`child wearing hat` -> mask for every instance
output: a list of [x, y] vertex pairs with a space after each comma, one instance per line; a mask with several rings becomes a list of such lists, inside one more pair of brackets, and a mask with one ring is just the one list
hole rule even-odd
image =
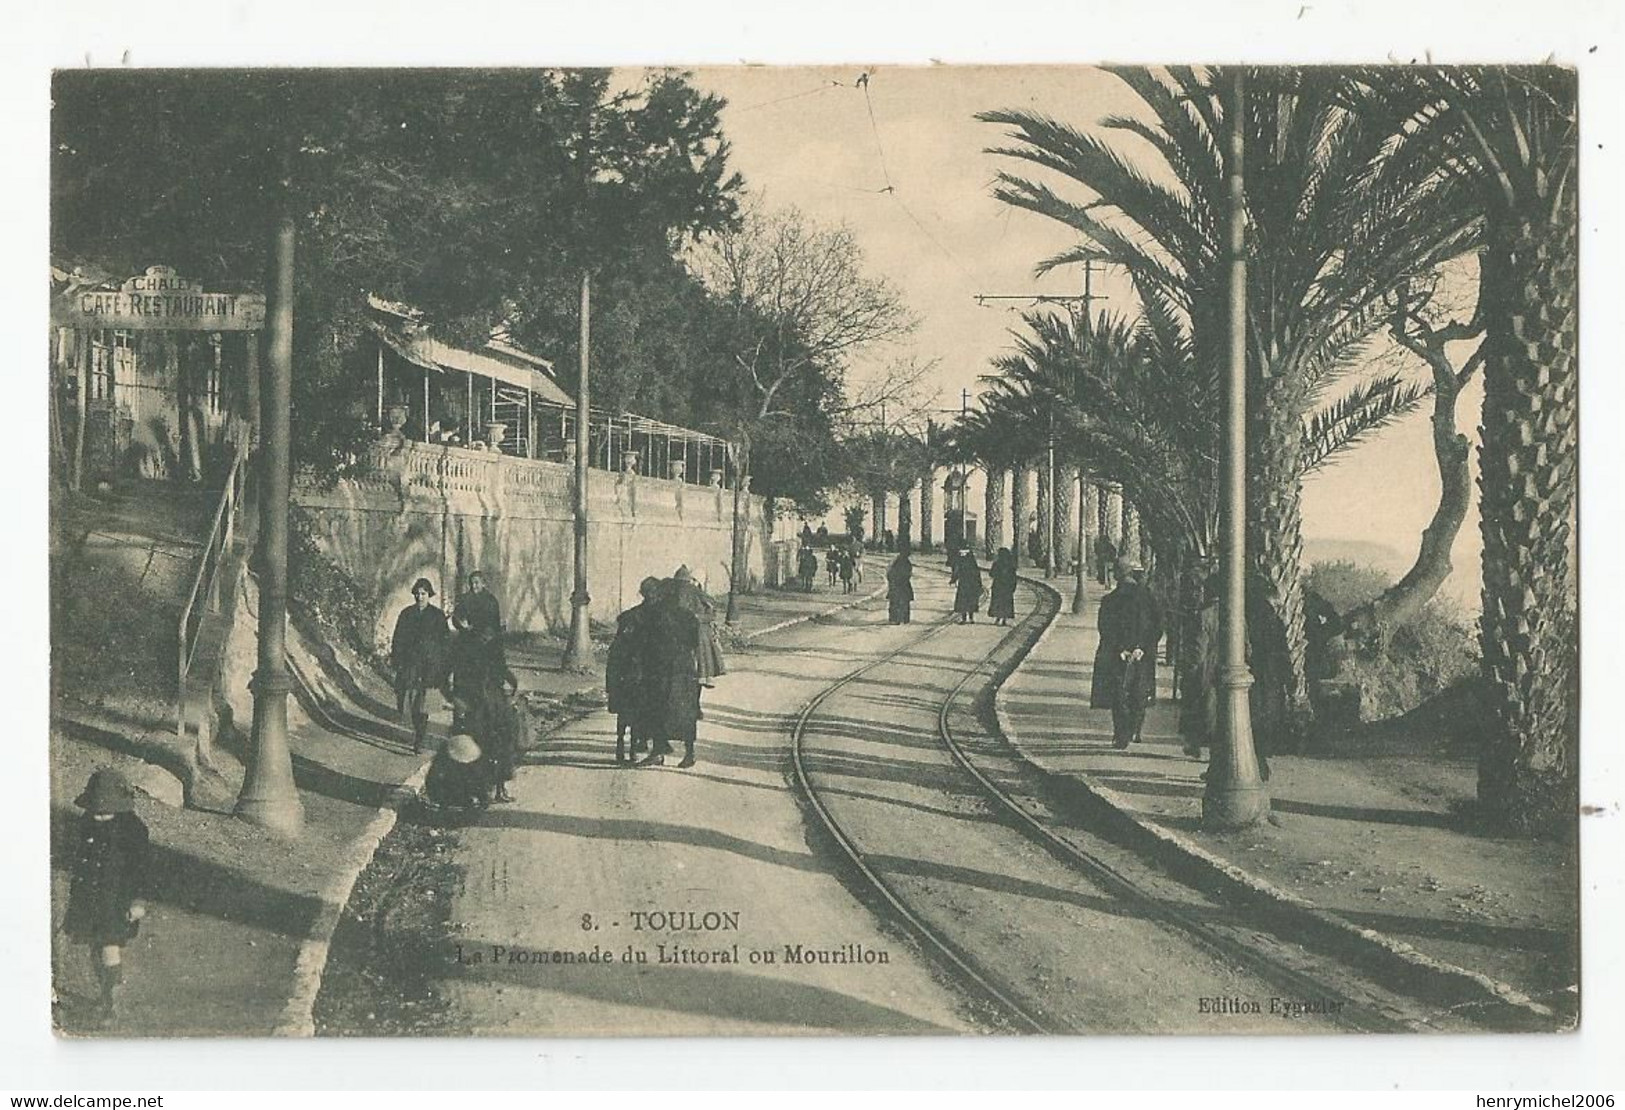
[[425, 782], [425, 792], [429, 801], [437, 807], [449, 809], [483, 809], [489, 806], [494, 789], [494, 776], [491, 762], [485, 758], [475, 738], [465, 732], [451, 737], [430, 763]]
[[75, 846], [68, 904], [63, 924], [64, 935], [88, 944], [99, 988], [103, 1017], [110, 1016], [123, 978], [122, 947], [137, 935], [139, 921], [145, 916], [145, 906], [135, 897], [143, 882], [150, 838], [146, 826], [134, 812], [134, 791], [126, 779], [115, 770], [105, 768], [95, 771], [75, 803], [84, 811], [75, 832]]

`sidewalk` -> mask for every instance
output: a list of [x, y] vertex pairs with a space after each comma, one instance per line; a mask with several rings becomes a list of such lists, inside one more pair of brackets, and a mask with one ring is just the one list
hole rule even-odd
[[1142, 743], [1122, 752], [1111, 748], [1110, 711], [1087, 708], [1098, 597], [1083, 617], [1062, 612], [999, 692], [999, 718], [1011, 739], [1038, 767], [1073, 780], [1096, 807], [1104, 803], [1127, 835], [1198, 879], [1268, 908], [1291, 929], [1313, 931], [1319, 942], [1399, 974], [1425, 976], [1442, 991], [1495, 1011], [1521, 1027], [1568, 1028], [1578, 1008], [1577, 858], [1571, 846], [1491, 837], [1474, 830], [1468, 816], [1476, 785], [1472, 755], [1451, 751], [1428, 737], [1373, 729], [1327, 751], [1270, 758], [1271, 822], [1233, 834], [1207, 831], [1200, 822], [1205, 763], [1183, 754], [1167, 666], [1158, 669], [1158, 698], [1148, 712]]
[[[107, 1036], [265, 1035], [306, 1032], [332, 929], [355, 880], [394, 821], [394, 806], [410, 789], [430, 757], [411, 755], [410, 732], [393, 719], [393, 696], [381, 678], [346, 655], [308, 642], [290, 626], [290, 659], [303, 687], [289, 702], [289, 735], [306, 828], [292, 844], [220, 810], [181, 809], [174, 777], [146, 761], [157, 751], [149, 723], [102, 714], [91, 720], [53, 719], [51, 736], [52, 920], [60, 922], [67, 896], [66, 848], [79, 812], [70, 804], [95, 768], [114, 765], [147, 789], [136, 805], [153, 838], [147, 916], [126, 953], [126, 983], [112, 1022], [97, 1023], [90, 955], [53, 929], [54, 1025], [63, 1034]], [[558, 671], [562, 640], [517, 637], [510, 660], [541, 727], [602, 703], [602, 650], [590, 672]], [[872, 591], [843, 595], [836, 589], [804, 594], [767, 591], [739, 598], [739, 621], [730, 634], [746, 639], [876, 596]], [[234, 797], [242, 782], [247, 725], [224, 735], [216, 753], [225, 785]], [[233, 632], [239, 656], [251, 668], [253, 630]], [[431, 697], [432, 731], [443, 736], [450, 715]]]

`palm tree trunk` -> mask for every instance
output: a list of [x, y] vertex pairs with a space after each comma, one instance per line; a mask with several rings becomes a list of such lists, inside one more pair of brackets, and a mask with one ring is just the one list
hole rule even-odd
[[1038, 544], [1034, 556], [1036, 564], [1041, 567], [1048, 568], [1053, 535], [1053, 519], [1054, 501], [1050, 469], [1041, 461], [1037, 469], [1037, 524]]
[[920, 530], [921, 550], [930, 552], [933, 542], [933, 520], [935, 511], [934, 496], [935, 492], [934, 481], [934, 469], [928, 468], [921, 480], [920, 495]]
[[1070, 569], [1077, 541], [1077, 523], [1075, 511], [1078, 466], [1069, 464], [1057, 468], [1057, 481], [1054, 493], [1055, 509], [1059, 535], [1056, 565], [1060, 573]]
[[897, 545], [899, 551], [911, 551], [915, 549], [912, 540], [912, 505], [913, 483], [911, 482], [900, 491], [897, 518]]
[[1013, 471], [1013, 482], [1011, 498], [1011, 549], [1015, 556], [1017, 566], [1021, 565], [1028, 553], [1024, 550], [1027, 538], [1026, 523], [1029, 510], [1028, 493], [1028, 481], [1029, 469], [1026, 462], [1015, 464]]
[[1515, 831], [1537, 832], [1572, 824], [1577, 802], [1576, 702], [1577, 636], [1574, 549], [1577, 497], [1577, 265], [1573, 201], [1561, 197], [1550, 220], [1521, 219], [1493, 229], [1484, 263], [1481, 295], [1488, 299], [1481, 469], [1481, 531], [1483, 539], [1483, 607], [1481, 635], [1485, 671], [1504, 731], [1491, 737], [1480, 757], [1478, 792], [1485, 809]]
[[[1101, 500], [1103, 525], [1101, 533], [1104, 542], [1104, 552], [1113, 562], [1121, 553], [1123, 501], [1120, 486], [1109, 484], [1103, 487]], [[1108, 581], [1112, 572], [1112, 567], [1103, 561], [1100, 571], [1100, 579], [1102, 583]]]
[[1085, 483], [1085, 506], [1084, 515], [1087, 520], [1084, 555], [1089, 575], [1100, 581], [1098, 564], [1099, 556], [1099, 542], [1104, 534], [1102, 519], [1101, 491], [1098, 483], [1091, 480]]
[[1265, 752], [1289, 751], [1297, 748], [1307, 734], [1312, 719], [1307, 682], [1307, 640], [1303, 589], [1301, 517], [1301, 453], [1302, 375], [1277, 366], [1271, 374], [1252, 374], [1248, 454], [1249, 641], [1255, 682], [1252, 695], [1255, 734]]
[[1004, 499], [1006, 494], [1007, 472], [1003, 466], [990, 465], [986, 469], [986, 478], [984, 494], [984, 514], [985, 518], [984, 549], [990, 559], [1005, 543]]

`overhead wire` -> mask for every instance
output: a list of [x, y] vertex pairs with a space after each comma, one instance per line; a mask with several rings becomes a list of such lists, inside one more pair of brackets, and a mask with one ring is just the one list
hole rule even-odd
[[735, 112], [745, 112], [815, 95], [837, 87], [847, 87], [845, 83], [831, 79], [820, 87], [767, 100], [736, 108]]
[[974, 276], [959, 258], [934, 235], [902, 199], [890, 177], [883, 142], [881, 138], [869, 91], [871, 71], [864, 71], [854, 84], [862, 90], [869, 119], [876, 146], [885, 187], [876, 191], [890, 196], [919, 231], [967, 278], [974, 280]]

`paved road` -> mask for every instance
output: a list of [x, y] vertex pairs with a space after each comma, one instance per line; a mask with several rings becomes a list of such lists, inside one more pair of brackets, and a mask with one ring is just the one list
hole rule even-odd
[[[830, 681], [914, 641], [951, 607], [945, 578], [922, 572], [915, 626], [889, 627], [879, 602], [776, 635], [732, 661], [734, 670], [707, 696], [697, 768], [618, 769], [610, 717], [596, 713], [550, 740], [516, 779], [517, 804], [495, 808], [460, 834], [465, 883], [454, 899], [444, 951], [446, 992], [460, 1032], [598, 1034], [970, 1032], [993, 1028], [990, 1016], [860, 900], [806, 814], [789, 778], [788, 736], [795, 714]], [[908, 901], [1061, 1028], [1103, 1031], [1324, 1032], [1329, 1022], [1201, 1009], [1201, 998], [1267, 998], [1273, 992], [1103, 892], [993, 817], [934, 739], [940, 697], [1007, 631], [981, 625], [946, 628], [839, 693], [812, 720], [810, 763], [815, 783], [868, 851], [882, 859]], [[954, 727], [974, 731], [968, 712]]]
[[[823, 685], [855, 666], [855, 656], [893, 649], [918, 630], [888, 626], [879, 601], [833, 618], [787, 630], [731, 661], [733, 669], [707, 697], [696, 768], [619, 769], [613, 764], [613, 726], [607, 714], [594, 714], [551, 739], [515, 781], [516, 805], [495, 808], [461, 835], [466, 881], [451, 910], [457, 933], [446, 942], [451, 1006], [474, 1031], [600, 1034], [967, 1032], [978, 1027], [959, 997], [936, 978], [908, 941], [887, 931], [842, 883], [826, 854], [809, 845], [807, 824], [787, 780], [788, 719]], [[534, 963], [556, 952], [606, 956], [610, 963]], [[786, 945], [813, 951], [814, 962], [788, 963]], [[816, 962], [825, 955], [860, 960], [885, 955], [885, 964]], [[478, 952], [484, 962], [455, 964], [458, 942], [466, 960]], [[648, 963], [624, 963], [627, 952], [642, 953]], [[770, 954], [775, 962], [751, 962], [753, 952]], [[493, 966], [493, 945], [505, 949]]]

